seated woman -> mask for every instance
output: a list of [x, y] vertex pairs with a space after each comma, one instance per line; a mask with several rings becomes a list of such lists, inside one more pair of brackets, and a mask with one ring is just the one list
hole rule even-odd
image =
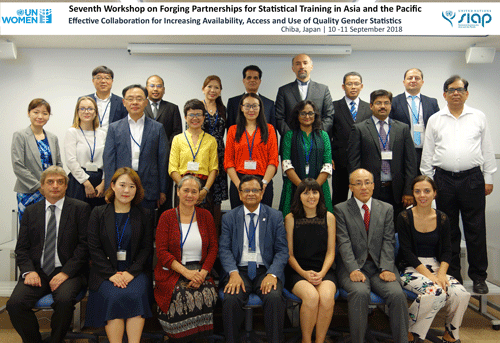
[[151, 282], [147, 274], [150, 270], [150, 258], [153, 246], [153, 237], [149, 211], [139, 206], [145, 195], [138, 175], [133, 169], [126, 167], [118, 169], [112, 177], [110, 188], [106, 192], [105, 197], [108, 204], [96, 207], [92, 212], [89, 220], [88, 233], [88, 243], [92, 265], [90, 270], [89, 285], [90, 292], [87, 306], [85, 322], [87, 326], [98, 327], [105, 326], [106, 333], [110, 343], [121, 342], [126, 329], [128, 342], [135, 343], [140, 342], [145, 319], [152, 316], [150, 300], [150, 288]]
[[291, 207], [291, 212], [285, 218], [285, 224], [289, 249], [289, 265], [286, 271], [286, 287], [302, 300], [300, 311], [300, 321], [302, 333], [302, 342], [311, 342], [314, 327], [316, 327], [316, 337], [315, 342], [324, 342], [332, 318], [336, 292], [335, 275], [332, 267], [335, 255], [335, 246], [336, 224], [334, 215], [327, 211], [321, 187], [315, 179], [307, 178], [298, 185]]
[[442, 212], [431, 207], [432, 202], [436, 195], [436, 186], [433, 180], [427, 176], [422, 175], [415, 178], [412, 184], [413, 195], [417, 205], [399, 214], [396, 225], [399, 236], [400, 246], [398, 257], [398, 265], [402, 274], [401, 279], [404, 288], [419, 295], [409, 309], [409, 342], [423, 342], [435, 316], [440, 309], [446, 306], [445, 333], [443, 337], [443, 342], [452, 342], [459, 341], [459, 329], [469, 301], [470, 295], [456, 279], [446, 274], [451, 257], [450, 225], [447, 216]]
[[216, 232], [213, 218], [209, 211], [195, 206], [200, 195], [201, 184], [198, 178], [192, 175], [185, 175], [178, 183], [179, 206], [164, 212], [160, 218], [156, 233], [156, 245], [158, 261], [155, 270], [155, 288], [154, 295], [159, 308], [159, 320], [170, 341], [177, 342], [188, 342], [211, 335], [213, 331], [213, 308], [217, 299], [217, 295], [214, 283], [209, 274], [215, 261], [218, 250]]

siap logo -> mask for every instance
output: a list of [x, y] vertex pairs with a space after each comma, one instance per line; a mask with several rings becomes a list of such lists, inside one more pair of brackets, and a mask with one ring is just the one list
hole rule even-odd
[[442, 12], [442, 17], [449, 22], [452, 27], [453, 27], [453, 22], [451, 21], [455, 18], [456, 14], [455, 12], [451, 11], [446, 11]]
[[3, 16], [1, 21], [5, 24], [52, 24], [52, 9], [20, 9], [16, 11], [16, 16]]
[[[492, 21], [492, 15], [490, 14], [491, 10], [475, 10], [458, 10], [458, 16], [457, 28], [466, 28], [470, 29], [472, 28], [483, 27]], [[445, 20], [449, 22], [452, 27], [454, 26], [452, 20], [457, 17], [457, 13], [449, 10], [442, 12], [442, 16]]]

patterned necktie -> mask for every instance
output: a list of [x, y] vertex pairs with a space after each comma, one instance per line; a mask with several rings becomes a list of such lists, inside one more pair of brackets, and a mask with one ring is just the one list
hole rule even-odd
[[54, 271], [55, 267], [55, 257], [56, 235], [56, 224], [55, 209], [55, 205], [50, 205], [49, 207], [50, 211], [50, 215], [46, 231], [46, 235], [44, 245], [44, 255], [42, 268], [46, 275], [50, 275]]
[[[255, 234], [256, 229], [254, 221], [255, 213], [249, 213], [250, 217], [250, 222], [248, 236], [249, 234], [249, 251], [253, 253], [257, 252], [256, 251]], [[256, 262], [254, 261], [249, 261], [248, 264], [248, 275], [251, 280], [253, 280], [256, 276]]]
[[[415, 100], [418, 97], [416, 96], [411, 96], [412, 100], [411, 106], [412, 114], [412, 121], [413, 125], [419, 124], [418, 123], [419, 114], [418, 111], [417, 106]], [[414, 130], [414, 135], [413, 137], [415, 145], [420, 145], [421, 143], [421, 133]]]
[[350, 110], [351, 114], [355, 123], [356, 120], [357, 113], [356, 106], [356, 105], [354, 101], [351, 101], [350, 104], [351, 105]]
[[155, 119], [157, 118], [158, 114], [158, 103], [154, 102], [152, 104], [152, 111]]
[[[387, 134], [384, 128], [385, 121], [379, 121], [380, 129], [379, 133], [380, 135], [380, 147], [381, 151], [389, 151], [389, 143], [387, 138]], [[381, 167], [382, 172], [386, 174], [390, 174], [390, 164], [388, 160], [382, 160]], [[383, 142], [386, 144], [384, 149], [384, 147]]]
[[368, 206], [365, 204], [364, 203], [362, 207], [365, 211], [364, 216], [364, 221], [365, 229], [368, 233], [369, 228], [370, 218], [370, 214]]

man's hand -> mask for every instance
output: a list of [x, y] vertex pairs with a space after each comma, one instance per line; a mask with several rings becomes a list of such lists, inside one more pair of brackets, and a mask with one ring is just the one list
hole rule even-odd
[[350, 278], [352, 282], [365, 282], [366, 278], [366, 276], [359, 270], [354, 270], [354, 271], [350, 273]]
[[493, 189], [493, 184], [485, 184], [485, 195], [487, 196], [492, 193]]
[[391, 282], [396, 280], [396, 278], [395, 274], [387, 270], [383, 270], [379, 275], [380, 279], [387, 282]]
[[277, 282], [277, 277], [274, 276], [270, 274], [267, 274], [265, 278], [262, 281], [260, 289], [261, 289], [263, 295], [264, 294], [269, 294], [272, 289], [276, 290]]
[[69, 278], [70, 277], [66, 274], [62, 272], [60, 272], [57, 274], [50, 280], [49, 285], [51, 289], [52, 292], [56, 290], [61, 284]]
[[37, 272], [31, 272], [27, 274], [24, 279], [24, 284], [29, 286], [40, 287], [41, 287], [41, 281], [40, 277]]
[[403, 195], [402, 200], [402, 202], [405, 208], [409, 206], [414, 204], [414, 197], [411, 195]]
[[237, 271], [233, 271], [230, 275], [230, 276], [229, 280], [224, 289], [224, 293], [237, 294], [239, 294], [240, 287], [244, 293], [245, 292], [246, 292], [243, 280]]

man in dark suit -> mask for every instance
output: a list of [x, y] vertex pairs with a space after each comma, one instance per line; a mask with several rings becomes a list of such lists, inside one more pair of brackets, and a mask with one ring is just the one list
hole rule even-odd
[[113, 85], [114, 74], [112, 70], [105, 66], [98, 66], [92, 72], [92, 81], [97, 92], [86, 96], [93, 97], [97, 104], [98, 108], [100, 126], [106, 130], [109, 126], [110, 123], [117, 121], [127, 116], [127, 111], [124, 106], [121, 97], [111, 93], [112, 83]]
[[390, 118], [400, 121], [410, 126], [410, 130], [416, 151], [417, 155], [417, 173], [419, 174], [420, 165], [426, 125], [428, 120], [432, 115], [440, 110], [436, 99], [428, 97], [420, 93], [422, 87], [424, 82], [423, 77], [423, 73], [420, 69], [412, 68], [405, 72], [403, 81], [406, 91], [394, 97], [390, 114]]
[[260, 178], [254, 175], [246, 175], [242, 177], [239, 187], [240, 197], [243, 204], [225, 214], [222, 218], [222, 231], [219, 244], [219, 251], [223, 272], [221, 279], [224, 286], [223, 313], [223, 323], [227, 342], [239, 342], [239, 329], [244, 318], [243, 306], [247, 303], [250, 293], [255, 293], [262, 299], [263, 303], [266, 333], [268, 342], [284, 342], [283, 330], [285, 306], [282, 294], [284, 279], [284, 269], [289, 257], [285, 230], [281, 212], [260, 203], [263, 195], [263, 184]]
[[37, 319], [32, 310], [37, 301], [45, 295], [52, 293], [54, 301], [53, 307], [54, 311], [51, 322], [51, 335], [50, 342], [62, 342], [70, 326], [77, 295], [85, 285], [88, 268], [87, 225], [90, 214], [90, 206], [84, 202], [65, 197], [68, 179], [64, 169], [58, 166], [50, 166], [41, 175], [41, 190], [46, 199], [27, 207], [22, 219], [16, 250], [16, 262], [20, 270], [21, 276], [6, 306], [12, 323], [24, 342], [42, 342]]
[[[248, 65], [243, 70], [243, 83], [246, 93], [257, 93], [262, 100], [264, 105], [264, 111], [267, 123], [272, 124], [276, 129], [275, 110], [274, 102], [266, 97], [258, 93], [258, 90], [260, 86], [262, 77], [262, 71], [257, 65]], [[227, 104], [226, 123], [227, 128], [236, 124], [236, 119], [238, 114], [240, 99], [244, 94], [239, 95], [229, 99]]]
[[313, 63], [310, 57], [305, 54], [299, 54], [292, 59], [292, 69], [298, 79], [279, 88], [275, 105], [277, 129], [282, 138], [286, 132], [290, 130], [291, 112], [296, 104], [303, 100], [310, 100], [315, 103], [321, 116], [322, 123], [324, 131], [329, 132], [333, 123], [333, 117], [334, 113], [332, 100], [328, 86], [310, 80], [310, 74], [313, 68]]
[[408, 125], [388, 118], [391, 108], [392, 94], [385, 90], [376, 90], [370, 94], [370, 108], [373, 114], [371, 118], [354, 125], [350, 135], [348, 146], [348, 168], [350, 172], [360, 168], [368, 169], [374, 176], [374, 188], [373, 197], [389, 203], [394, 206], [395, 217], [404, 208], [414, 203], [411, 188], [411, 183], [417, 174], [416, 163], [416, 155]]
[[141, 205], [146, 208], [153, 209], [162, 205], [166, 200], [166, 180], [168, 176], [167, 170], [169, 149], [165, 132], [163, 125], [144, 115], [144, 110], [148, 103], [148, 92], [143, 86], [136, 84], [126, 87], [122, 92], [124, 105], [129, 113], [127, 117], [110, 125], [107, 136], [103, 155], [106, 190], [109, 186], [114, 172], [121, 167], [130, 167], [137, 171], [144, 189], [144, 199]]
[[347, 169], [347, 149], [350, 132], [354, 123], [358, 123], [370, 118], [372, 114], [369, 104], [363, 101], [359, 98], [359, 94], [363, 88], [362, 78], [360, 74], [356, 72], [350, 72], [344, 75], [342, 87], [345, 93], [345, 97], [333, 102], [335, 117], [335, 121], [329, 134], [331, 138], [332, 156], [334, 164], [334, 168], [332, 176], [332, 201], [334, 205], [347, 200], [349, 190], [348, 185], [349, 173]]
[[394, 262], [394, 253], [395, 237], [392, 207], [388, 204], [372, 198], [374, 188], [373, 175], [365, 169], [356, 169], [350, 176], [350, 188], [353, 194], [352, 198], [335, 206], [334, 211], [337, 222], [337, 244], [341, 258], [338, 263], [338, 275], [341, 286], [348, 292], [348, 311], [350, 332], [353, 343], [364, 343], [368, 317], [368, 309], [371, 289], [384, 299], [389, 309], [389, 318], [394, 342], [403, 343], [408, 342], [408, 318], [407, 301], [399, 282], [399, 277]]
[[[165, 131], [169, 149], [170, 149], [173, 137], [182, 132], [182, 120], [178, 106], [162, 99], [165, 92], [164, 81], [159, 75], [152, 75], [147, 79], [146, 86], [149, 102], [144, 111], [146, 116], [155, 120], [163, 125]], [[173, 182], [171, 178], [167, 177], [166, 201], [161, 207], [161, 212], [168, 209], [172, 208], [172, 200]]]

